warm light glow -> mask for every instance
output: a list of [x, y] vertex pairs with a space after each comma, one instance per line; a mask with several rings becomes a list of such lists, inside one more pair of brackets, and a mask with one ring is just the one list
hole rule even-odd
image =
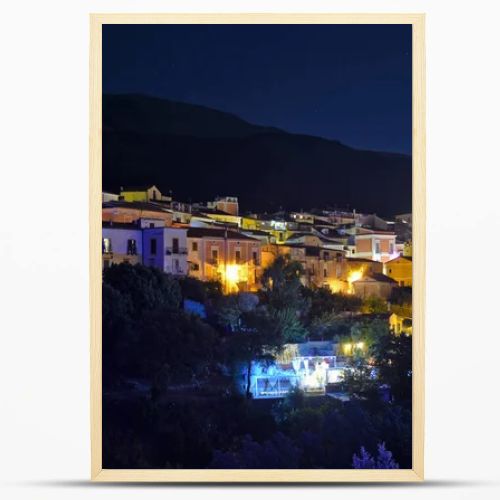
[[222, 265], [219, 266], [218, 271], [220, 274], [224, 288], [224, 293], [233, 293], [238, 292], [238, 284], [242, 282], [246, 282], [248, 278], [247, 273], [247, 267], [242, 265], [236, 264], [227, 264], [226, 266]]
[[351, 343], [347, 343], [343, 345], [344, 353], [346, 355], [350, 354], [352, 349], [352, 345]]
[[226, 280], [231, 284], [236, 284], [239, 280], [239, 276], [240, 266], [238, 265], [228, 265], [226, 269]]
[[357, 281], [363, 277], [363, 272], [360, 268], [359, 270], [353, 271], [350, 272], [349, 275], [347, 279], [347, 281], [351, 284], [356, 281]]
[[348, 289], [348, 293], [353, 294], [354, 294], [354, 290], [353, 283], [359, 280], [363, 277], [364, 273], [364, 268], [360, 268], [355, 270], [351, 270], [348, 275], [347, 280], [349, 288]]
[[359, 342], [356, 344], [356, 348], [359, 349], [363, 349], [364, 345], [364, 343], [363, 342]]

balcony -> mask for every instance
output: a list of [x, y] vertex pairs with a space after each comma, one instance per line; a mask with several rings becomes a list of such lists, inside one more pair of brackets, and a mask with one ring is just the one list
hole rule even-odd
[[188, 251], [186, 247], [180, 247], [176, 248], [170, 247], [166, 247], [166, 255], [187, 255], [188, 253]]

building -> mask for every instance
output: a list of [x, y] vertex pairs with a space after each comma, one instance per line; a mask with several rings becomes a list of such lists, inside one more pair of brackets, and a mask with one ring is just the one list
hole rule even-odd
[[163, 272], [178, 276], [186, 276], [188, 272], [187, 230], [186, 228], [164, 227], [149, 227], [143, 229], [143, 264], [161, 269]]
[[119, 195], [117, 194], [112, 193], [104, 191], [102, 193], [102, 203], [113, 201], [119, 201]]
[[140, 219], [147, 218], [158, 219], [162, 219], [167, 227], [172, 225], [173, 219], [172, 211], [156, 203], [146, 202], [139, 202], [111, 201], [102, 204], [102, 218], [103, 222], [123, 223], [134, 223]]
[[221, 228], [191, 227], [187, 231], [188, 247], [189, 275], [204, 281], [216, 280], [222, 283], [224, 293], [231, 293], [239, 291], [255, 291], [258, 287], [261, 271], [261, 244], [259, 240], [233, 230]]
[[384, 264], [384, 274], [397, 282], [399, 286], [412, 286], [412, 257], [400, 256], [389, 261]]
[[133, 264], [142, 263], [142, 230], [138, 224], [129, 224], [111, 223], [103, 222], [102, 231], [102, 265], [104, 269], [112, 264], [128, 263]]
[[128, 202], [135, 202], [164, 201], [171, 201], [171, 197], [163, 196], [158, 188], [154, 185], [147, 186], [138, 186], [120, 187], [120, 200]]
[[207, 203], [208, 208], [216, 209], [230, 215], [239, 216], [239, 208], [238, 197], [226, 196], [224, 197], [216, 197], [215, 201]]
[[[340, 382], [345, 368], [343, 357], [337, 357], [338, 344], [329, 341], [313, 341], [303, 343], [286, 345], [283, 351], [274, 362], [253, 362], [251, 367], [250, 380], [250, 391], [255, 399], [283, 398], [296, 387], [311, 395], [325, 395], [328, 386], [332, 387]], [[246, 391], [247, 373], [243, 370], [237, 379], [242, 392]]]
[[389, 324], [392, 331], [397, 335], [401, 334], [410, 335], [412, 334], [412, 320], [411, 316], [402, 316], [396, 313], [392, 313], [389, 319]]
[[208, 218], [216, 222], [224, 224], [228, 224], [233, 226], [237, 228], [241, 227], [241, 217], [218, 209], [205, 207], [199, 207], [198, 209], [199, 213]]
[[383, 274], [374, 273], [376, 274], [368, 274], [352, 282], [353, 292], [355, 296], [362, 298], [377, 297], [388, 300], [392, 292], [393, 288], [397, 286], [396, 282]]
[[383, 262], [393, 259], [399, 255], [396, 246], [396, 236], [394, 232], [368, 229], [364, 228], [357, 228], [355, 236], [355, 254], [352, 256], [366, 259]]

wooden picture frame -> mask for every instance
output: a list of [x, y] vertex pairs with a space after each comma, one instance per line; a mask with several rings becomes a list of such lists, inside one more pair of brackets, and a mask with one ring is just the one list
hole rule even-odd
[[[355, 482], [409, 482], [422, 481], [424, 477], [424, 334], [425, 310], [425, 83], [424, 14], [90, 14], [90, 263], [90, 295], [91, 429], [91, 477], [92, 481], [125, 482], [173, 482], [182, 483], [201, 482], [205, 483], [222, 482], [290, 482], [298, 483]], [[299, 469], [234, 470], [140, 469], [122, 470], [102, 469], [102, 326], [101, 245], [102, 137], [102, 24], [197, 24], [411, 24], [413, 36], [413, 202], [413, 339], [412, 452], [413, 469], [373, 470], [321, 470]]]

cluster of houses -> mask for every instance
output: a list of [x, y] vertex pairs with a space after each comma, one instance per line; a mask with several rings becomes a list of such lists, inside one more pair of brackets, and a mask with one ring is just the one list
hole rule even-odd
[[[181, 277], [190, 276], [205, 281], [220, 281], [224, 293], [258, 290], [262, 273], [280, 254], [300, 263], [305, 271], [302, 279], [305, 286], [330, 288], [333, 292], [351, 294], [364, 298], [374, 296], [388, 300], [394, 288], [412, 286], [412, 214], [398, 215], [389, 221], [372, 214], [363, 214], [348, 210], [315, 210], [306, 212], [252, 213], [241, 214], [237, 197], [226, 196], [204, 203], [185, 203], [174, 200], [171, 194], [165, 195], [155, 186], [122, 187], [119, 194], [104, 192], [102, 196], [102, 267], [125, 262], [156, 267], [167, 273]], [[281, 398], [294, 386], [309, 393], [324, 394], [328, 385], [338, 382], [345, 367], [342, 359], [350, 345], [341, 346], [330, 341], [290, 344], [278, 360], [271, 364], [253, 363], [250, 390], [255, 398]], [[390, 326], [397, 333], [412, 334], [411, 306], [402, 305], [387, 313]], [[246, 374], [241, 376], [242, 391], [246, 383]]]
[[155, 186], [122, 187], [119, 194], [102, 193], [102, 256], [103, 268], [120, 262], [139, 263], [156, 267], [175, 276], [190, 276], [206, 281], [219, 280], [225, 293], [258, 290], [261, 273], [278, 255], [286, 255], [293, 260], [301, 263], [305, 271], [302, 282], [307, 286], [329, 287], [332, 291], [356, 295], [363, 298], [370, 296], [388, 298], [394, 287], [412, 285], [411, 227], [411, 214], [398, 215], [392, 220], [385, 220], [373, 214], [368, 215], [346, 210], [327, 210], [250, 214], [240, 215], [238, 199], [230, 196], [218, 197], [213, 201], [204, 203], [185, 203], [174, 200], [171, 194], [165, 195]]

